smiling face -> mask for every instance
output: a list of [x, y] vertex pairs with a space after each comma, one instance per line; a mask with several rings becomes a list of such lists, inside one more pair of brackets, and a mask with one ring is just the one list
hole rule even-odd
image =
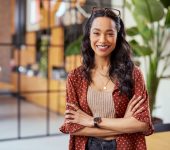
[[90, 31], [90, 40], [91, 46], [95, 54], [95, 56], [104, 57], [109, 57], [111, 53], [114, 49], [116, 45], [117, 36], [117, 32], [115, 22], [111, 19], [107, 17], [97, 17], [93, 22]]

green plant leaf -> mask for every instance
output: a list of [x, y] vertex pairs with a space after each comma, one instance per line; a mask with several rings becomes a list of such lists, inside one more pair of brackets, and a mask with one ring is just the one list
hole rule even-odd
[[153, 22], [158, 21], [162, 19], [164, 15], [164, 8], [161, 2], [160, 2], [156, 0], [133, 0], [134, 6], [135, 4], [135, 9], [134, 11], [136, 15], [144, 16], [143, 17], [143, 19], [148, 21], [149, 22]]
[[66, 56], [75, 55], [76, 55], [80, 54], [80, 50], [81, 46], [82, 36], [79, 37], [79, 38], [74, 41], [69, 45], [67, 46], [65, 54]]
[[160, 0], [166, 9], [167, 8], [170, 6], [170, 0]]
[[166, 15], [165, 26], [168, 28], [170, 28], [170, 9], [168, 9], [168, 11]]
[[[137, 26], [137, 28], [142, 39], [144, 44], [140, 45], [135, 39], [136, 38], [133, 34], [129, 36], [131, 36], [133, 40], [129, 42], [135, 55], [144, 57], [147, 56], [147, 61], [146, 63], [147, 67], [146, 75], [147, 87], [151, 101], [150, 102], [150, 108], [152, 113], [156, 99], [157, 90], [161, 79], [158, 75], [158, 67], [161, 63], [162, 67], [166, 67], [162, 64], [160, 60], [162, 52], [167, 45], [168, 41], [168, 35], [167, 38], [165, 33], [169, 32], [168, 31], [168, 28], [170, 28], [170, 0], [131, 0], [133, 5], [134, 6], [130, 7], [135, 9], [129, 9], [131, 12], [136, 22]], [[161, 21], [165, 21], [163, 26]], [[170, 56], [167, 60], [168, 61], [170, 60]], [[166, 15], [164, 15], [164, 12], [166, 12]]]
[[125, 5], [130, 11], [132, 8], [132, 6], [130, 2], [126, 1], [125, 0]]
[[136, 27], [130, 27], [132, 28], [128, 28], [126, 31], [127, 35], [132, 36], [138, 35], [139, 33], [138, 28]]
[[135, 40], [133, 40], [129, 42], [135, 55], [138, 56], [144, 56], [151, 55], [152, 51], [152, 49], [148, 47], [142, 45], [138, 45], [140, 44]]
[[158, 77], [157, 77], [158, 61], [157, 57], [152, 57], [151, 59], [150, 57], [149, 66], [147, 72], [147, 87], [150, 97], [152, 101], [151, 102], [151, 106], [150, 104], [151, 108], [151, 112], [153, 110], [155, 103], [156, 99], [156, 95], [158, 87], [159, 81], [160, 81]]
[[148, 40], [149, 42], [153, 37], [153, 29], [150, 27], [148, 27], [148, 22], [144, 16], [140, 15], [136, 15], [135, 11], [134, 13], [133, 11], [133, 16], [135, 20], [137, 25], [137, 29], [139, 33], [142, 37], [142, 38], [146, 44], [147, 42], [148, 44]]
[[143, 23], [144, 24], [138, 24], [138, 29], [140, 33], [140, 34], [145, 42], [147, 43], [149, 41], [153, 38], [153, 33], [154, 33], [153, 29], [148, 27], [147, 25]]

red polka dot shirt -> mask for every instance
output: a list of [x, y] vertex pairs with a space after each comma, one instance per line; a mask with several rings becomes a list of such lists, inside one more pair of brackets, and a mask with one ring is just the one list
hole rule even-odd
[[[144, 103], [139, 107], [145, 107], [144, 111], [133, 116], [134, 117], [138, 120], [144, 122], [146, 122], [149, 126], [149, 130], [145, 133], [137, 133], [123, 134], [116, 136], [117, 148], [117, 150], [146, 150], [146, 147], [145, 136], [153, 133], [153, 127], [151, 121], [151, 117], [149, 109], [149, 100], [144, 81], [143, 76], [139, 68], [138, 67], [134, 67], [133, 75], [134, 79], [134, 94], [137, 96], [143, 96], [145, 99]], [[87, 100], [87, 96], [88, 82], [84, 76], [83, 75], [83, 67], [81, 66], [70, 72], [67, 79], [66, 92], [66, 101], [70, 103], [73, 103], [80, 107], [83, 111], [90, 115], [92, 115], [92, 114], [88, 106]], [[129, 101], [127, 97], [124, 95], [120, 95], [120, 92], [118, 88], [118, 81], [115, 86], [115, 88], [112, 94], [114, 103], [115, 115], [116, 118], [123, 118]], [[88, 138], [87, 136], [80, 136], [70, 135], [69, 148], [69, 150], [85, 150], [86, 145]], [[60, 128], [61, 132], [69, 134], [69, 133], [73, 133], [85, 127], [83, 126], [78, 124], [70, 123], [64, 123]], [[72, 109], [69, 107], [65, 108], [68, 109]]]

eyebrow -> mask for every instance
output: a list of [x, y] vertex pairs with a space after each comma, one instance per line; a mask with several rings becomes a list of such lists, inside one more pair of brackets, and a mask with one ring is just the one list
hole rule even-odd
[[[115, 30], [111, 29], [107, 29], [106, 32], [115, 32]], [[97, 28], [93, 28], [95, 29], [92, 29], [92, 32], [94, 30], [101, 31], [101, 30]]]

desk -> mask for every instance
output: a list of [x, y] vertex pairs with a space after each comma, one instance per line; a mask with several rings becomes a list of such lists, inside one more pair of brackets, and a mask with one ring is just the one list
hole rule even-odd
[[170, 150], [170, 131], [166, 131], [168, 132], [163, 132], [155, 133], [150, 136], [146, 136], [146, 141], [148, 150]]

